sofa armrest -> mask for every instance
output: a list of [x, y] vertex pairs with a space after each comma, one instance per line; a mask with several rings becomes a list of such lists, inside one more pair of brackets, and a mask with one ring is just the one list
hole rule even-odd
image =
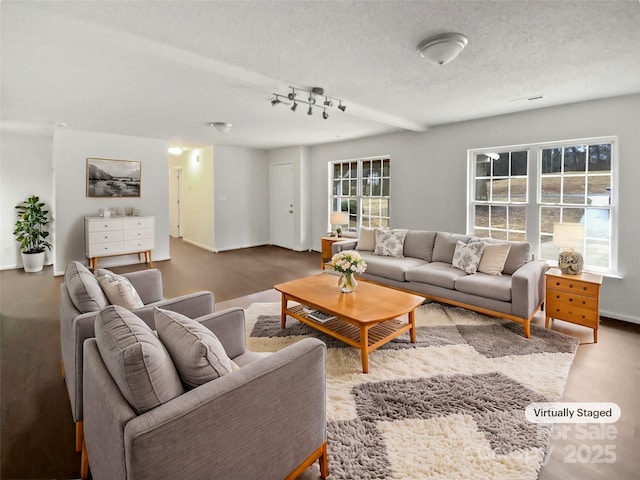
[[142, 319], [155, 330], [154, 311], [154, 307], [177, 312], [193, 319], [213, 313], [215, 297], [213, 293], [208, 291], [202, 291], [181, 296], [152, 303], [147, 305], [139, 309], [133, 310], [133, 313]]
[[527, 263], [514, 272], [512, 276], [512, 302], [513, 308], [512, 313], [517, 316], [523, 318], [530, 318], [545, 299], [545, 273], [548, 268], [547, 262], [540, 260], [535, 260]]
[[332, 245], [332, 254], [334, 255], [341, 252], [345, 250], [355, 250], [358, 242], [357, 238], [354, 239], [347, 239], [335, 242]]
[[207, 478], [214, 474], [216, 478], [232, 479], [265, 478], [284, 478], [291, 472], [326, 440], [326, 347], [320, 340], [306, 338], [261, 360], [192, 390], [171, 401], [133, 419], [124, 428], [124, 448], [129, 478]]
[[145, 270], [137, 271], [123, 274], [131, 283], [145, 305], [163, 300], [163, 291], [161, 270], [155, 269], [147, 269]]
[[227, 354], [230, 358], [234, 358], [245, 353], [246, 347], [245, 311], [241, 308], [231, 308], [223, 310], [194, 319], [213, 332], [222, 344]]

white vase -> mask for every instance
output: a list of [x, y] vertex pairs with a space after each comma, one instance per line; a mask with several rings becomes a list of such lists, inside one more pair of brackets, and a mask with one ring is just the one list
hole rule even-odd
[[339, 280], [339, 286], [342, 293], [350, 293], [355, 290], [357, 286], [357, 282], [353, 273], [343, 273]]
[[25, 272], [30, 273], [42, 271], [43, 267], [45, 258], [45, 252], [35, 253], [27, 253], [21, 252], [22, 259]]

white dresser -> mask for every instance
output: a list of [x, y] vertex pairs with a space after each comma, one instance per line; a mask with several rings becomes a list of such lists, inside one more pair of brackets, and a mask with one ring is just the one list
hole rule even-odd
[[88, 259], [90, 268], [95, 271], [99, 258], [117, 255], [138, 254], [139, 259], [143, 253], [145, 262], [151, 264], [151, 252], [154, 248], [155, 236], [155, 216], [144, 216], [128, 217], [112, 217], [108, 218], [98, 217], [85, 217], [84, 221], [85, 241], [85, 254]]

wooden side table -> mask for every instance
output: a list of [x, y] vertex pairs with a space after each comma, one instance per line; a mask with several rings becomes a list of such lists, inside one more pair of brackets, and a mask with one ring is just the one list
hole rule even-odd
[[599, 324], [600, 287], [603, 279], [603, 275], [586, 272], [576, 275], [563, 274], [558, 268], [551, 268], [546, 273], [545, 328], [549, 328], [550, 318], [557, 319], [592, 328], [593, 332], [594, 343], [597, 343], [597, 335]]
[[333, 243], [345, 239], [341, 237], [321, 237], [321, 269], [325, 271], [325, 263], [331, 260], [332, 256], [332, 247]]

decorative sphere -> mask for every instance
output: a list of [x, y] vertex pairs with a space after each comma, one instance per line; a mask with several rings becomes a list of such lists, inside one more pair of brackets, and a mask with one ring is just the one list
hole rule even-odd
[[576, 275], [581, 273], [583, 269], [583, 258], [581, 254], [573, 249], [563, 250], [565, 251], [560, 252], [558, 259], [558, 266], [564, 274]]

